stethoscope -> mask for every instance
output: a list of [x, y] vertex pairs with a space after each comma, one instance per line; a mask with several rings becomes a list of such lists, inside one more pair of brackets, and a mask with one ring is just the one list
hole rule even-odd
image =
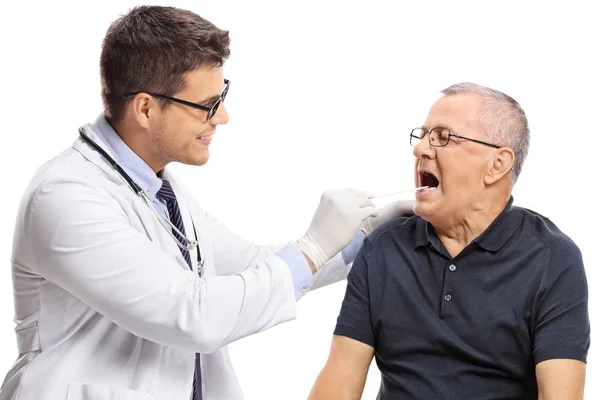
[[[152, 204], [151, 200], [147, 195], [133, 180], [111, 156], [88, 136], [84, 133], [84, 129], [82, 126], [79, 130], [80, 137], [91, 146], [109, 162], [118, 173], [129, 185], [132, 189], [143, 201], [153, 213], [158, 218], [162, 225], [176, 242], [180, 248], [190, 251], [196, 248], [198, 265], [202, 268], [204, 265], [204, 261], [201, 256], [198, 244], [196, 229], [192, 217], [192, 222], [195, 239], [191, 240], [189, 239], [179, 231], [177, 227], [172, 224], [172, 222], [159, 212], [156, 209]], [[183, 243], [174, 235], [173, 230], [183, 239]], [[202, 274], [202, 269], [199, 273]]]

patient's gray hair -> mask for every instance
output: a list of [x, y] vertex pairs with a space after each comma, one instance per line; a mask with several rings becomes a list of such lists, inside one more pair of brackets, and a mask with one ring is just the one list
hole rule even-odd
[[530, 136], [528, 121], [524, 111], [518, 102], [511, 97], [497, 90], [469, 82], [465, 82], [453, 85], [441, 91], [445, 95], [451, 95], [465, 93], [475, 93], [481, 97], [482, 102], [476, 123], [486, 133], [486, 141], [511, 148], [515, 154], [514, 164], [511, 173], [511, 181], [514, 186], [521, 171], [528, 152]]

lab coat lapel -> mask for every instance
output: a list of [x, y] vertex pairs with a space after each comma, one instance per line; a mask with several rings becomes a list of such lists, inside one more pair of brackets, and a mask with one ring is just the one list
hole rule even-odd
[[[126, 182], [102, 155], [88, 144], [79, 136], [74, 142], [72, 147], [80, 153], [88, 160], [94, 164], [106, 174], [108, 179], [116, 183], [128, 191], [130, 196], [134, 197], [137, 206], [137, 212], [146, 231], [145, 234], [153, 241], [160, 245], [166, 253], [172, 254], [182, 268], [189, 270], [189, 266], [183, 257], [176, 242], [162, 225], [161, 222], [145, 204], [143, 200], [132, 190]], [[86, 124], [83, 132], [95, 142], [114, 159], [114, 155], [110, 151], [99, 136]], [[187, 236], [191, 238], [188, 232], [189, 218], [189, 213], [186, 208], [181, 208], [182, 215]]]
[[[117, 183], [127, 185], [127, 183], [121, 178], [113, 167], [106, 161], [102, 155], [87, 143], [79, 136], [73, 143], [72, 147], [88, 160], [94, 164], [104, 172], [105, 172], [110, 179]], [[89, 137], [114, 159], [114, 156], [109, 149], [103, 142], [101, 138], [86, 124], [83, 128], [85, 134]]]

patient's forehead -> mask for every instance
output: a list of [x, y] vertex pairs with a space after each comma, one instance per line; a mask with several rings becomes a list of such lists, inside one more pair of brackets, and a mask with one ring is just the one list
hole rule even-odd
[[478, 114], [481, 106], [481, 99], [479, 95], [472, 93], [460, 93], [462, 94], [448, 95], [444, 96], [437, 100], [431, 107], [426, 121], [424, 126], [427, 130], [436, 127], [442, 127], [450, 129], [454, 133], [460, 134], [467, 130], [476, 130]]

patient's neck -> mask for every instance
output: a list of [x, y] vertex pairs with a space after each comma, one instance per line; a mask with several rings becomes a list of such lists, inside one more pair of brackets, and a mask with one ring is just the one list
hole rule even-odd
[[453, 258], [457, 256], [460, 252], [485, 231], [504, 209], [509, 201], [510, 193], [507, 197], [500, 200], [496, 199], [492, 201], [484, 199], [474, 204], [467, 208], [458, 215], [458, 214], [444, 220], [444, 222], [432, 224], [437, 235], [444, 246]]

